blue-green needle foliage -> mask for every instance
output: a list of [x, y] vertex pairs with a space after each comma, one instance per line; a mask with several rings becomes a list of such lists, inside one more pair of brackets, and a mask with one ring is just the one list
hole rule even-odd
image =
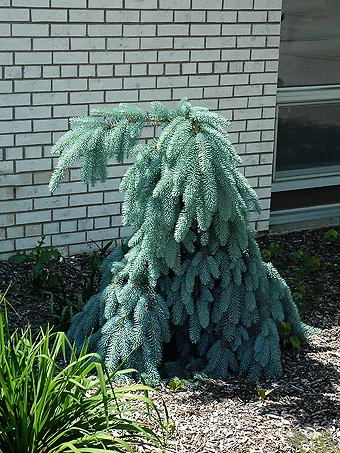
[[[177, 365], [202, 372], [212, 377], [226, 379], [230, 374], [243, 373], [256, 381], [264, 377], [275, 377], [281, 374], [279, 326], [283, 321], [290, 324], [295, 335], [305, 340], [300, 318], [288, 287], [273, 266], [263, 263], [253, 230], [249, 225], [249, 211], [260, 210], [258, 198], [236, 166], [240, 161], [228, 137], [228, 121], [204, 108], [194, 107], [184, 98], [172, 112], [159, 103], [153, 103], [153, 112], [144, 112], [134, 106], [122, 104], [117, 109], [93, 111], [90, 117], [72, 120], [74, 127], [54, 147], [55, 152], [61, 152], [59, 163], [50, 183], [51, 191], [55, 190], [61, 182], [63, 173], [75, 159], [83, 159], [82, 176], [85, 184], [105, 180], [107, 159], [113, 157], [120, 161], [134, 154], [137, 160], [123, 178], [121, 189], [125, 191], [124, 222], [134, 230], [127, 254], [119, 247], [109, 256], [104, 265], [100, 292], [91, 299], [82, 312], [75, 316], [68, 336], [80, 347], [91, 334], [91, 348], [104, 357], [109, 368], [114, 369], [127, 358], [127, 366], [138, 369], [152, 383], [159, 382], [165, 343], [178, 344]], [[138, 142], [143, 126], [162, 126], [161, 136], [145, 145]]]

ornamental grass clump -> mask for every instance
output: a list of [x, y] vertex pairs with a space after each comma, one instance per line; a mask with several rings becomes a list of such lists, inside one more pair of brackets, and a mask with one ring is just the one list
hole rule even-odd
[[[96, 354], [88, 354], [85, 347], [76, 353], [63, 332], [53, 333], [47, 328], [33, 335], [30, 327], [20, 331], [10, 332], [4, 296], [0, 296], [0, 453], [98, 453], [105, 452], [120, 453], [133, 452], [132, 446], [149, 444], [163, 448], [167, 434], [167, 423], [163, 422], [160, 413], [155, 405], [148, 397], [149, 388], [144, 385], [112, 386], [112, 377], [108, 375], [100, 357]], [[137, 419], [142, 413], [149, 422], [142, 422]], [[66, 355], [67, 350], [70, 355], [68, 361]], [[122, 375], [124, 371], [116, 371]], [[150, 429], [151, 425], [158, 429]]]
[[[288, 286], [271, 264], [263, 262], [254, 231], [249, 224], [249, 211], [261, 211], [258, 197], [236, 165], [241, 161], [228, 137], [229, 122], [221, 116], [201, 107], [194, 107], [184, 98], [172, 112], [159, 102], [154, 103], [150, 113], [128, 103], [111, 110], [92, 110], [91, 116], [71, 119], [73, 128], [56, 143], [53, 150], [60, 158], [50, 183], [52, 193], [61, 184], [65, 170], [79, 158], [82, 162], [81, 176], [86, 185], [106, 180], [108, 158], [114, 158], [120, 161], [134, 155], [136, 160], [123, 179], [120, 189], [125, 190], [124, 223], [132, 227], [134, 233], [127, 246], [117, 248], [103, 263], [103, 274], [100, 290], [74, 318], [68, 336], [79, 348], [91, 336], [90, 347], [104, 358], [107, 366], [112, 370], [126, 357], [128, 366], [138, 369], [150, 383], [157, 383], [162, 376], [191, 374], [196, 371], [210, 377], [224, 379], [233, 374], [246, 374], [254, 381], [279, 376], [281, 372], [280, 336], [278, 328], [284, 322], [291, 327], [291, 334], [302, 341], [307, 339]], [[145, 126], [159, 126], [163, 130], [159, 136], [145, 144], [138, 140]]]

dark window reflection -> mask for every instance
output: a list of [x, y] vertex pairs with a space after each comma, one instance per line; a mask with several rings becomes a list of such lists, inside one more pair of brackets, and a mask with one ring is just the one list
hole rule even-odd
[[340, 0], [284, 0], [282, 22], [279, 73], [279, 87], [298, 86], [340, 84]]
[[340, 103], [335, 104], [283, 106], [279, 108], [276, 171], [286, 171], [317, 168], [321, 172], [327, 169], [319, 167], [327, 167], [336, 165], [340, 165]]

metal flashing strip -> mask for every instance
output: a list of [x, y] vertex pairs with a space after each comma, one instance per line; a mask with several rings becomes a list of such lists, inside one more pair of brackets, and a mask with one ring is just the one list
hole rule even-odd
[[308, 207], [277, 211], [271, 212], [270, 216], [269, 225], [270, 229], [273, 227], [279, 227], [280, 230], [291, 229], [295, 229], [301, 227], [305, 224], [305, 228], [312, 228], [316, 226], [337, 224], [340, 223], [340, 203], [336, 203], [336, 204]]
[[296, 87], [278, 88], [277, 93], [277, 104], [287, 104], [291, 105], [296, 104], [303, 103], [334, 102], [339, 102], [340, 96], [340, 85], [333, 85], [329, 86], [316, 86]]

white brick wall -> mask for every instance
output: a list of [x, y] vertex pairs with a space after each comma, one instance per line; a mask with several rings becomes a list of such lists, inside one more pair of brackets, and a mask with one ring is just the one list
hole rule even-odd
[[109, 182], [92, 190], [82, 185], [77, 167], [69, 172], [64, 185], [53, 197], [48, 194], [47, 184], [56, 160], [50, 157], [51, 144], [68, 128], [68, 117], [88, 114], [90, 107], [104, 105], [111, 108], [121, 102], [134, 102], [147, 107], [150, 101], [158, 99], [172, 106], [184, 95], [193, 102], [218, 111], [232, 120], [231, 137], [243, 159], [241, 169], [259, 194], [264, 209], [262, 215], [252, 217], [259, 230], [267, 229], [269, 216], [280, 23], [281, 0], [129, 0], [2, 0], [0, 4], [0, 99], [0, 177], [0, 258], [6, 258], [16, 249], [33, 247], [42, 234], [47, 234], [47, 243], [61, 248], [65, 253], [78, 253], [87, 249], [86, 242], [92, 239], [99, 242], [128, 235], [128, 230], [121, 225], [122, 194], [117, 192], [120, 179], [128, 166], [112, 164], [109, 170]]

